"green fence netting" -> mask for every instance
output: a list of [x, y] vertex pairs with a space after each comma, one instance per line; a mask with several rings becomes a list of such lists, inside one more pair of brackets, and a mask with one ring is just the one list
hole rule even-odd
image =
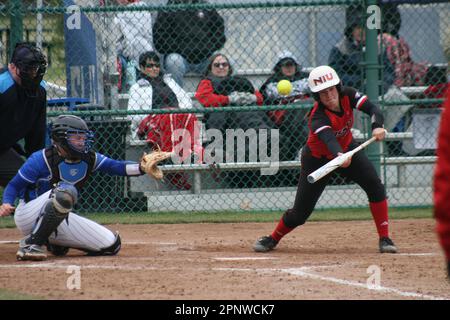
[[[96, 173], [82, 191], [78, 208], [80, 212], [285, 210], [293, 204], [300, 167], [299, 154], [308, 137], [307, 116], [313, 102], [306, 80], [311, 69], [320, 65], [331, 65], [337, 70], [343, 84], [369, 94], [381, 107], [385, 116], [385, 127], [389, 132], [386, 142], [369, 148], [370, 156], [378, 168], [392, 206], [423, 206], [432, 204], [431, 184], [435, 157], [435, 140], [444, 92], [447, 86], [447, 66], [450, 38], [450, 4], [439, 1], [283, 1], [224, 0], [220, 1], [116, 1], [108, 0], [16, 1], [0, 4], [0, 66], [7, 68], [11, 50], [16, 42], [29, 41], [42, 48], [48, 60], [47, 85], [49, 122], [59, 114], [71, 113], [83, 117], [96, 134], [95, 150], [111, 158], [138, 161], [142, 153], [158, 146], [165, 150], [177, 149], [181, 155], [163, 164], [164, 181], [156, 181], [146, 177], [112, 177]], [[367, 205], [367, 198], [361, 188], [335, 174], [332, 182], [319, 201], [318, 207], [355, 207]], [[363, 141], [370, 136], [367, 117], [356, 112], [353, 134], [356, 140]], [[288, 79], [293, 86], [286, 96], [277, 91], [278, 81]], [[376, 62], [372, 61], [369, 53], [375, 53]]]

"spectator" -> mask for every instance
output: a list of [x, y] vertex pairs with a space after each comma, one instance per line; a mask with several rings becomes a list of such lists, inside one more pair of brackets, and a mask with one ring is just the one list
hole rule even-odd
[[[203, 151], [200, 138], [200, 133], [201, 127], [195, 114], [187, 113], [179, 114], [172, 113], [168, 114], [152, 114], [148, 116], [140, 123], [138, 133], [139, 137], [145, 137], [147, 142], [151, 148], [155, 149], [160, 147], [162, 151], [171, 152], [175, 152], [177, 158], [174, 162], [178, 164], [182, 163], [189, 164], [193, 162], [198, 163], [202, 163], [203, 159]], [[165, 181], [176, 188], [183, 190], [190, 190], [192, 185], [187, 174], [182, 172], [177, 173], [165, 173]], [[167, 160], [165, 164], [172, 163], [171, 160]]]
[[[159, 12], [154, 27], [156, 50], [161, 54], [165, 55], [165, 67], [167, 72], [171, 74], [177, 83], [183, 87], [183, 78], [187, 72], [192, 72], [203, 73], [209, 58], [214, 52], [223, 48], [226, 40], [224, 24], [224, 20], [215, 9], [184, 9], [176, 11]], [[200, 4], [206, 2], [201, 0], [169, 0], [167, 5], [192, 4]]]
[[[263, 105], [263, 97], [260, 91], [256, 90], [248, 80], [242, 77], [233, 76], [233, 70], [228, 58], [221, 53], [217, 53], [210, 58], [204, 77], [200, 82], [194, 97], [205, 107], [217, 107], [247, 105]], [[236, 126], [245, 130], [249, 128], [261, 128], [261, 125], [265, 126], [272, 121], [267, 116], [259, 112], [249, 111], [251, 112], [239, 112], [237, 117], [233, 116]], [[219, 125], [221, 121], [223, 125], [223, 115], [216, 113], [210, 114], [209, 120], [212, 120], [213, 116], [218, 119], [219, 129], [225, 128]]]
[[[42, 80], [47, 68], [47, 62], [45, 57], [39, 49], [29, 44], [19, 43], [15, 48], [7, 70], [0, 74], [0, 108], [1, 112], [0, 139], [0, 185], [5, 187], [16, 174], [24, 162], [22, 156], [28, 157], [34, 152], [45, 146], [46, 121], [46, 95], [45, 84]], [[24, 138], [24, 150], [18, 142]]]
[[383, 12], [383, 33], [379, 37], [379, 41], [382, 40], [382, 44], [386, 50], [387, 57], [394, 68], [395, 74], [394, 84], [399, 87], [405, 86], [424, 85], [428, 67], [425, 63], [417, 63], [412, 60], [410, 53], [410, 49], [404, 38], [399, 35], [399, 31], [401, 26], [401, 16], [397, 6], [397, 4], [384, 4], [382, 8]]
[[[399, 31], [401, 26], [401, 17], [397, 4], [383, 4], [382, 8], [383, 16], [383, 32], [379, 41], [382, 41], [382, 46], [386, 48], [387, 57], [393, 66], [395, 71], [395, 79], [394, 83], [397, 87], [406, 86], [416, 86], [425, 85], [429, 87], [423, 92], [423, 98], [443, 98], [447, 86], [446, 71], [446, 67], [430, 66], [426, 63], [418, 63], [413, 60], [411, 56], [410, 49], [404, 38], [399, 35]], [[401, 152], [411, 155], [417, 155], [422, 152], [426, 154], [433, 151], [426, 151], [415, 148], [413, 140], [408, 141], [404, 141], [401, 145]], [[412, 126], [410, 122], [410, 117], [404, 116], [397, 124], [393, 131], [401, 131], [412, 132]], [[440, 105], [426, 105], [425, 108], [438, 107]], [[397, 149], [400, 144], [397, 142]], [[392, 146], [392, 141], [388, 145]]]
[[[151, 51], [142, 54], [139, 58], [139, 65], [140, 69], [139, 80], [130, 89], [130, 99], [128, 105], [128, 110], [141, 110], [164, 109], [174, 108], [175, 109], [188, 109], [192, 108], [192, 101], [185, 91], [167, 74], [162, 74], [160, 66], [160, 58], [155, 52]], [[152, 148], [161, 147], [161, 150], [171, 152], [176, 147], [175, 134], [174, 130], [186, 128], [189, 129], [192, 146], [187, 146], [188, 150], [194, 150], [195, 133], [194, 128], [197, 118], [192, 114], [153, 114], [148, 116], [144, 115], [137, 115], [129, 116], [132, 124], [131, 127], [132, 139], [145, 138]], [[166, 176], [168, 182], [180, 189], [190, 189], [191, 186], [184, 174], [174, 173], [169, 173]], [[181, 161], [185, 161], [189, 154], [180, 154]], [[179, 145], [180, 152], [184, 151], [183, 147]], [[182, 142], [187, 140], [182, 138]]]
[[[154, 50], [153, 42], [152, 21], [152, 16], [150, 12], [146, 11], [119, 11], [114, 21], [120, 34], [117, 40], [117, 49], [119, 70], [121, 74], [120, 85], [121, 92], [127, 92], [131, 85], [133, 85], [136, 81], [139, 57], [142, 53]], [[116, 0], [118, 4], [132, 8], [144, 6], [146, 4], [138, 0]]]
[[[365, 38], [364, 21], [362, 16], [363, 10], [362, 6], [357, 5], [348, 7], [346, 14], [346, 27], [344, 32], [344, 36], [332, 49], [329, 56], [329, 64], [341, 77], [343, 85], [350, 86], [362, 91], [365, 84], [363, 80], [365, 79], [362, 61], [364, 57], [365, 45]], [[386, 52], [383, 52], [384, 71], [383, 74], [383, 88], [382, 92], [386, 92], [394, 81], [394, 71], [386, 56]]]
[[[192, 108], [192, 100], [188, 95], [173, 79], [169, 74], [165, 74], [161, 71], [160, 58], [154, 51], [149, 51], [140, 55], [139, 60], [139, 68], [140, 72], [138, 81], [130, 89], [130, 98], [128, 104], [128, 110], [147, 110], [167, 108], [173, 108], [188, 109]], [[146, 116], [144, 115], [133, 115], [130, 119], [132, 123], [131, 128], [131, 139], [137, 139], [137, 130], [140, 123]]]
[[[365, 85], [364, 80], [365, 80], [363, 59], [365, 50], [365, 37], [364, 20], [362, 15], [364, 11], [363, 7], [359, 5], [353, 5], [348, 7], [346, 14], [346, 26], [343, 39], [332, 48], [329, 58], [329, 65], [334, 68], [341, 77], [342, 84], [346, 86], [351, 86], [361, 91], [364, 90]], [[387, 106], [385, 110], [385, 128], [389, 131], [404, 131], [404, 128], [399, 128], [402, 123], [402, 118], [413, 105], [408, 104], [409, 100], [407, 96], [394, 84], [395, 75], [393, 67], [388, 58], [385, 49], [378, 57], [383, 62], [381, 93], [383, 94], [382, 99], [386, 102], [392, 102], [405, 101], [406, 105]], [[354, 128], [360, 130], [367, 131], [361, 114], [355, 117]], [[389, 144], [391, 152], [401, 152], [401, 143]], [[410, 149], [409, 152], [417, 152]]]
[[[219, 107], [251, 105], [263, 105], [263, 96], [248, 80], [242, 77], [233, 76], [233, 70], [228, 58], [220, 52], [211, 57], [203, 78], [199, 84], [195, 96], [198, 101], [205, 107]], [[245, 131], [249, 129], [265, 129], [270, 130], [273, 126], [272, 122], [265, 112], [251, 111], [243, 111], [245, 112], [225, 113], [211, 113], [206, 116], [206, 127], [218, 129], [225, 133], [225, 129], [238, 128]], [[255, 172], [244, 175], [242, 173], [230, 172], [227, 179], [230, 181], [230, 186], [243, 187], [249, 187], [252, 183], [257, 184], [258, 179]], [[246, 161], [251, 151], [246, 147]]]
[[[265, 81], [260, 90], [264, 98], [264, 103], [268, 105], [282, 105], [291, 104], [309, 98], [309, 92], [307, 74], [301, 71], [301, 66], [298, 62], [296, 57], [289, 51], [284, 51], [278, 57], [278, 59], [273, 69], [273, 74]], [[280, 131], [280, 137], [281, 141], [280, 148], [280, 160], [285, 161], [294, 160], [298, 155], [300, 149], [306, 141], [308, 130], [305, 118], [307, 110], [279, 110], [269, 112], [269, 115]], [[293, 86], [292, 91], [289, 95], [285, 96], [278, 94], [277, 85], [280, 80], [289, 80]], [[295, 142], [292, 141], [292, 137], [296, 137]]]

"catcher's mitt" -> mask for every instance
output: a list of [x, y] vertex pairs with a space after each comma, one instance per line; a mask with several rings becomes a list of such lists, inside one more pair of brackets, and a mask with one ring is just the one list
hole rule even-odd
[[157, 166], [158, 163], [171, 157], [172, 156], [172, 152], [166, 152], [158, 150], [156, 150], [149, 154], [144, 153], [143, 157], [141, 158], [140, 165], [142, 171], [143, 171], [155, 179], [159, 180], [163, 178], [163, 173], [161, 169]]

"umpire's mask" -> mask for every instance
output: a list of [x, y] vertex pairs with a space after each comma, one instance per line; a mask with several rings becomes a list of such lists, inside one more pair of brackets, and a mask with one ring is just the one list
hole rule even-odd
[[47, 62], [45, 57], [43, 53], [37, 48], [29, 44], [25, 43], [18, 43], [15, 48], [11, 61], [18, 69], [18, 75], [21, 80], [21, 85], [28, 93], [35, 94], [42, 80], [47, 68]]

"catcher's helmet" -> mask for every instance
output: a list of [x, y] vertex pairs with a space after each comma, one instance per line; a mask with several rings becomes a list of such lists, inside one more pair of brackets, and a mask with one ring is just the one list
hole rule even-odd
[[320, 66], [313, 69], [310, 73], [308, 79], [308, 84], [311, 91], [315, 100], [319, 101], [319, 92], [323, 90], [331, 87], [336, 86], [339, 94], [341, 90], [341, 82], [339, 77], [334, 69], [328, 66]]
[[66, 151], [71, 159], [79, 159], [83, 155], [89, 152], [92, 148], [94, 141], [94, 134], [88, 127], [85, 121], [77, 116], [69, 115], [60, 115], [52, 122], [51, 129], [51, 137], [55, 145], [59, 146], [65, 151]]
[[12, 56], [10, 61], [19, 69], [18, 75], [21, 80], [21, 84], [25, 89], [30, 90], [36, 90], [40, 84], [47, 69], [47, 62], [45, 57], [43, 53], [36, 47], [30, 44], [26, 43], [18, 43], [15, 48]]

